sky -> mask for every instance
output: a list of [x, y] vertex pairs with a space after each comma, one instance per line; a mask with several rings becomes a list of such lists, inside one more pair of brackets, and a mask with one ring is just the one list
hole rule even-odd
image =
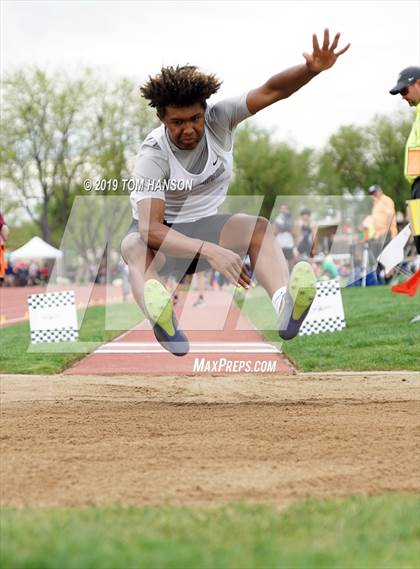
[[416, 0], [346, 1], [242, 1], [162, 2], [82, 0], [44, 1], [1, 1], [1, 74], [30, 64], [49, 70], [65, 69], [74, 75], [84, 65], [97, 68], [111, 77], [129, 76], [140, 85], [148, 76], [157, 73], [162, 65], [195, 64], [205, 71], [214, 73], [223, 80], [222, 88], [210, 101], [241, 94], [262, 84], [273, 75], [287, 68], [305, 62], [301, 53], [312, 50], [312, 33], [322, 34], [325, 27], [329, 27], [331, 34], [341, 31], [341, 47], [351, 41], [351, 47], [337, 62], [333, 68], [321, 74], [288, 99], [275, 104], [249, 119], [252, 123], [271, 130], [276, 139], [286, 141], [300, 148], [307, 146], [321, 148], [332, 133], [345, 124], [366, 125], [376, 113], [391, 114], [408, 108], [399, 96], [391, 96], [388, 92], [395, 83], [400, 70], [411, 65], [420, 65], [420, 2]]

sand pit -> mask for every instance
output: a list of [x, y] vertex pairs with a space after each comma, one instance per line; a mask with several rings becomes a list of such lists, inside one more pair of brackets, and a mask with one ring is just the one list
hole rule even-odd
[[285, 505], [296, 499], [360, 494], [371, 495], [389, 492], [415, 493], [420, 491], [420, 374], [411, 372], [377, 373], [306, 374], [263, 378], [256, 376], [183, 378], [41, 376], [6, 376], [1, 381], [2, 406], [0, 490], [1, 504], [15, 506], [65, 506], [120, 503], [133, 505], [158, 504], [214, 504], [237, 500]]

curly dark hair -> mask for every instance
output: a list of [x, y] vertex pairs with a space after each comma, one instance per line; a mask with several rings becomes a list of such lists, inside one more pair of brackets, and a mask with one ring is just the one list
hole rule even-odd
[[192, 105], [198, 102], [205, 108], [207, 99], [213, 94], [217, 92], [222, 82], [218, 80], [214, 74], [207, 75], [199, 71], [196, 66], [190, 65], [162, 67], [160, 74], [149, 78], [148, 82], [143, 85], [140, 90], [145, 99], [149, 100], [149, 106], [156, 108], [159, 117], [163, 118], [165, 114], [165, 108], [167, 105], [183, 107]]

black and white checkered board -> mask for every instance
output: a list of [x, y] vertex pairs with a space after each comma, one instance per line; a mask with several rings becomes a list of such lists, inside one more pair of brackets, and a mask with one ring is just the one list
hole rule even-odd
[[69, 328], [63, 328], [61, 329], [39, 330], [31, 330], [31, 344], [47, 342], [50, 343], [52, 342], [69, 341], [77, 341], [79, 336], [77, 329]]
[[317, 334], [323, 332], [331, 332], [343, 330], [346, 326], [344, 311], [342, 301], [340, 285], [338, 280], [333, 279], [328, 281], [322, 281], [317, 283], [317, 295], [307, 317], [304, 322], [299, 332], [299, 335], [306, 335]]
[[31, 309], [36, 310], [47, 308], [58, 307], [66, 306], [75, 304], [75, 295], [74, 291], [65, 291], [59, 292], [38, 294], [28, 295], [28, 305]]
[[29, 295], [28, 300], [31, 334], [31, 344], [47, 342], [77, 341], [79, 337], [77, 319], [74, 290], [59, 292]]

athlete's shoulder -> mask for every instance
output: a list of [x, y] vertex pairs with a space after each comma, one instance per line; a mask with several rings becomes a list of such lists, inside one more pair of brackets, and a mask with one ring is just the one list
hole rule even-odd
[[134, 162], [134, 171], [135, 175], [150, 178], [158, 178], [167, 177], [169, 174], [169, 165], [168, 154], [162, 141], [162, 134], [164, 137], [164, 130], [159, 126], [148, 134], [141, 145]]
[[220, 126], [229, 129], [233, 129], [242, 121], [251, 116], [251, 114], [246, 104], [247, 92], [240, 95], [223, 99], [207, 107], [206, 112], [206, 122], [211, 126]]
[[149, 133], [141, 144], [140, 151], [145, 148], [152, 148], [156, 150], [164, 150], [164, 144], [163, 146], [162, 141], [164, 134], [164, 124], [152, 130], [150, 133]]
[[155, 129], [148, 134], [142, 143], [138, 152], [137, 158], [156, 158], [162, 160], [168, 160], [168, 154], [164, 144], [163, 139], [165, 135], [164, 126], [162, 125]]

